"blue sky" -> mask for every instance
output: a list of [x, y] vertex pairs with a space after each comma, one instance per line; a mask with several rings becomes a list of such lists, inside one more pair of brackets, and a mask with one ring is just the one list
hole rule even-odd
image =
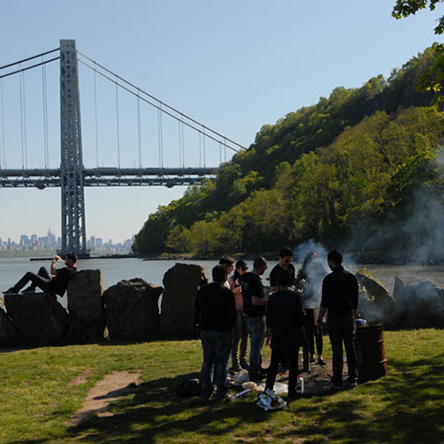
[[[79, 51], [158, 98], [245, 146], [249, 146], [262, 125], [274, 123], [289, 112], [316, 103], [322, 95], [327, 97], [336, 86], [359, 87], [368, 79], [379, 74], [388, 77], [393, 68], [397, 68], [438, 39], [433, 32], [437, 17], [444, 12], [440, 4], [434, 13], [424, 11], [409, 19], [395, 20], [390, 16], [394, 0], [322, 0], [314, 2], [284, 0], [268, 1], [154, 0], [134, 1], [94, 0], [73, 2], [20, 0], [3, 2], [0, 18], [0, 66], [58, 47], [60, 39], [75, 39]], [[121, 241], [138, 232], [150, 212], [183, 194], [184, 188], [86, 188], [86, 234]], [[44, 235], [49, 229], [60, 236], [60, 190], [0, 189], [0, 238], [17, 240], [22, 233]], [[90, 70], [80, 67], [80, 77], [84, 162], [86, 166], [117, 166], [115, 117], [112, 113], [116, 98], [113, 87], [100, 82], [99, 121], [100, 147], [96, 152], [92, 88], [93, 76]], [[40, 72], [26, 75], [28, 167], [40, 168], [43, 162], [41, 105], [42, 84]], [[20, 120], [17, 102], [18, 81], [4, 82], [5, 155], [8, 167], [20, 167]], [[138, 163], [134, 140], [137, 129], [134, 100], [122, 94], [119, 98], [121, 118], [119, 124], [122, 140], [122, 166], [134, 166]], [[49, 107], [49, 131], [50, 167], [59, 163], [58, 104], [58, 66], [56, 62], [47, 68]], [[144, 130], [143, 166], [156, 166], [155, 113], [145, 107], [142, 111]], [[177, 124], [164, 123], [165, 162], [172, 167], [178, 161]], [[198, 166], [196, 140], [187, 135], [185, 149], [188, 166]], [[207, 146], [207, 165], [216, 165], [220, 159], [218, 147]]]

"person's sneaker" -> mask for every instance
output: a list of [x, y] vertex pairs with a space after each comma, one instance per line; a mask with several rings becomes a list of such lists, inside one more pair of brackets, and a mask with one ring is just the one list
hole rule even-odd
[[315, 357], [310, 357], [310, 358], [309, 362], [312, 363], [314, 363], [316, 361]]
[[238, 365], [234, 365], [232, 366], [228, 369], [232, 372], [238, 372], [242, 370], [240, 366]]
[[30, 287], [29, 287], [21, 292], [24, 294], [31, 293], [35, 293], [35, 289]]
[[326, 361], [322, 360], [324, 359], [319, 359], [317, 362], [317, 364], [323, 366], [327, 365]]
[[263, 380], [263, 379], [267, 376], [260, 372], [250, 375], [250, 381], [258, 382]]
[[324, 390], [331, 391], [338, 390], [342, 390], [342, 386], [336, 386], [331, 379], [328, 384], [323, 387]]
[[344, 389], [345, 388], [347, 390], [352, 390], [357, 388], [357, 382], [355, 381], [346, 381]]
[[248, 371], [250, 367], [249, 367], [248, 363], [244, 362], [241, 362], [241, 368]]

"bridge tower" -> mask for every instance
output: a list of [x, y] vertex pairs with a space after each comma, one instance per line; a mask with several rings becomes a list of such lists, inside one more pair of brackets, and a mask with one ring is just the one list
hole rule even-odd
[[61, 117], [61, 181], [62, 213], [62, 248], [59, 254], [63, 255], [72, 251], [81, 257], [89, 257], [86, 246], [84, 194], [82, 148], [78, 71], [77, 54], [75, 40], [60, 40], [60, 95]]

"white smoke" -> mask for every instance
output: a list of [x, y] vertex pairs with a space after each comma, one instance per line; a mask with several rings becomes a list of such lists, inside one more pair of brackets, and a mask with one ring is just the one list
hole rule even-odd
[[[324, 278], [329, 272], [327, 264], [327, 255], [328, 253], [324, 246], [317, 244], [312, 238], [310, 240], [297, 246], [294, 250], [294, 257], [297, 262], [300, 262], [300, 269], [298, 273], [303, 275], [307, 281], [301, 298], [305, 308], [315, 308], [320, 306], [322, 295], [322, 282]], [[310, 257], [309, 264], [304, 268], [304, 261]]]

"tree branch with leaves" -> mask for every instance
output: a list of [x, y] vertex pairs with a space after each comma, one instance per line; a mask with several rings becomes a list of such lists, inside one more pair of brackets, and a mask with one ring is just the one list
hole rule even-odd
[[[436, 54], [436, 58], [434, 62], [427, 72], [420, 77], [418, 88], [421, 91], [433, 91], [435, 94], [434, 98], [435, 102], [444, 102], [444, 45], [435, 43], [433, 46]], [[427, 8], [431, 11], [435, 11], [437, 3], [442, 3], [444, 0], [397, 0], [392, 12], [392, 16], [397, 19], [405, 18], [415, 14], [419, 11]], [[435, 35], [442, 35], [444, 32], [444, 16], [438, 19], [438, 24], [434, 29]]]

